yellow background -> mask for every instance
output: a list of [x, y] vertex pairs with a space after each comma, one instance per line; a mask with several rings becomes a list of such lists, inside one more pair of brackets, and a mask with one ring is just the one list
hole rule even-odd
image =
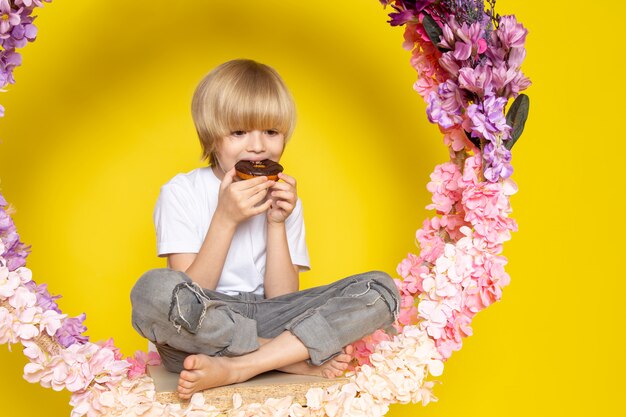
[[[296, 177], [304, 205], [313, 271], [302, 275], [304, 286], [313, 286], [364, 270], [382, 269], [395, 275], [395, 266], [414, 246], [414, 232], [429, 214], [424, 208], [430, 197], [425, 188], [431, 169], [448, 158], [437, 128], [427, 122], [424, 102], [411, 88], [416, 74], [408, 64], [409, 53], [401, 48], [403, 29], [388, 27], [386, 13], [376, 0], [334, 2], [250, 1], [54, 1], [39, 12], [37, 41], [22, 50], [24, 65], [15, 72], [17, 83], [0, 97], [7, 114], [0, 122], [0, 188], [18, 212], [13, 216], [23, 240], [34, 248], [27, 262], [38, 282], [46, 282], [53, 293], [64, 294], [59, 306], [72, 316], [87, 311], [88, 333], [94, 341], [112, 336], [125, 355], [147, 346], [130, 325], [129, 291], [135, 279], [145, 270], [165, 265], [155, 254], [152, 211], [160, 186], [176, 174], [202, 165], [189, 110], [192, 92], [199, 79], [214, 66], [232, 58], [249, 57], [276, 67], [293, 91], [299, 110], [299, 123], [283, 160], [287, 172]], [[393, 406], [389, 416], [412, 415], [434, 416], [623, 415], [624, 331], [623, 273], [624, 193], [622, 112], [624, 95], [622, 18], [626, 9], [620, 2], [499, 0], [500, 14], [515, 13], [529, 30], [527, 59], [523, 67], [534, 83], [528, 91], [532, 109], [525, 133], [514, 149], [515, 178], [521, 191], [511, 200], [520, 229], [505, 246], [512, 283], [505, 289], [503, 301], [477, 316], [473, 326], [475, 333], [447, 364], [435, 392], [441, 400], [424, 408], [419, 405]], [[0, 347], [0, 402], [3, 416], [67, 416], [69, 395], [26, 383], [21, 374], [26, 360], [17, 345], [10, 354], [5, 346]]]

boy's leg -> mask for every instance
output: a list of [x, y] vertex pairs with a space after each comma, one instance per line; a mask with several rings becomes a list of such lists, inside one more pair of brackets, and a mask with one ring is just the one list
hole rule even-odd
[[184, 362], [185, 370], [180, 373], [178, 392], [182, 399], [190, 398], [193, 393], [210, 388], [241, 382], [245, 381], [261, 373], [306, 360], [309, 356], [308, 350], [299, 339], [289, 332], [285, 331], [270, 341], [261, 345], [259, 349], [248, 354], [236, 357], [213, 357], [201, 354], [188, 356]]
[[[353, 358], [354, 349], [349, 345], [344, 348], [340, 354], [327, 361], [321, 365], [312, 365], [309, 360], [305, 360], [278, 368], [276, 370], [287, 373], [302, 375], [320, 376], [331, 379], [342, 376], [348, 368], [354, 357]], [[274, 339], [269, 339], [259, 338], [259, 343], [262, 345], [269, 342]]]
[[155, 343], [160, 354], [165, 367], [172, 372], [180, 372], [183, 368], [183, 360], [191, 353], [202, 353], [207, 355], [228, 356], [240, 355], [256, 350], [259, 346], [257, 338], [257, 323], [245, 315], [246, 304], [233, 297], [212, 291], [200, 289], [182, 272], [164, 268], [148, 271], [138, 280], [131, 292], [133, 327], [143, 336]]
[[377, 270], [345, 278], [330, 284], [258, 302], [255, 317], [258, 323], [259, 336], [267, 338], [275, 337], [286, 329], [294, 334], [309, 350], [310, 362], [315, 365], [320, 365], [342, 352], [344, 347], [381, 328], [390, 329], [397, 316], [400, 305], [400, 296], [394, 281], [385, 273]]
[[265, 371], [296, 366], [308, 359], [318, 367], [340, 354], [345, 346], [381, 328], [390, 326], [396, 318], [400, 303], [399, 294], [394, 282], [387, 274], [374, 271], [349, 277], [326, 286], [314, 288], [271, 299], [261, 299], [251, 302], [259, 327], [259, 335], [272, 340], [261, 340], [261, 347], [256, 351], [237, 357], [212, 357], [205, 355], [192, 355], [184, 360], [185, 370], [180, 373], [178, 392], [182, 399], [190, 398], [193, 393], [206, 389], [245, 381]]

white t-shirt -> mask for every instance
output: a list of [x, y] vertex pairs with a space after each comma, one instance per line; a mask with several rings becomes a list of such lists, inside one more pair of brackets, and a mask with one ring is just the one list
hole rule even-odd
[[[157, 238], [157, 253], [160, 257], [174, 253], [198, 253], [203, 243], [213, 215], [217, 207], [220, 183], [210, 167], [202, 167], [183, 174], [178, 174], [162, 187], [154, 211], [154, 220]], [[266, 226], [266, 213], [262, 213], [241, 223], [237, 228], [230, 246], [216, 291], [232, 295], [242, 292], [264, 293], [263, 284], [266, 262], [267, 231]], [[310, 270], [310, 262], [305, 240], [305, 232], [302, 205], [298, 198], [295, 208], [285, 222], [288, 244], [292, 263], [299, 266], [301, 271]]]

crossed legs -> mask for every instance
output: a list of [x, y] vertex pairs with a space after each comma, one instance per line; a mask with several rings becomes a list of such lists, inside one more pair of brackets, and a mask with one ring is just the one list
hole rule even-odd
[[[193, 393], [206, 389], [244, 381], [263, 372], [276, 369], [286, 372], [334, 377], [341, 375], [352, 358], [345, 346], [378, 329], [392, 324], [399, 305], [399, 294], [393, 280], [386, 274], [374, 271], [346, 278], [329, 285], [305, 290], [271, 299], [264, 299], [253, 294], [243, 293], [237, 298], [197, 287], [183, 272], [156, 268], [140, 278], [130, 294], [133, 307], [133, 326], [142, 335], [155, 343], [167, 369], [173, 372], [180, 372], [179, 391], [181, 398], [190, 398]], [[307, 365], [306, 359], [319, 366]], [[268, 339], [259, 339], [259, 334]]]
[[279, 370], [284, 372], [300, 374], [317, 375], [331, 378], [340, 376], [347, 368], [352, 358], [350, 349], [319, 366], [308, 365], [305, 360], [309, 358], [308, 350], [297, 337], [288, 331], [285, 331], [273, 339], [260, 339], [261, 346], [258, 350], [241, 356], [231, 357], [208, 356], [203, 354], [190, 355], [183, 362], [184, 369], [180, 374], [178, 386], [178, 392], [181, 399], [189, 399], [194, 393], [211, 388], [245, 381], [261, 373], [273, 370]]

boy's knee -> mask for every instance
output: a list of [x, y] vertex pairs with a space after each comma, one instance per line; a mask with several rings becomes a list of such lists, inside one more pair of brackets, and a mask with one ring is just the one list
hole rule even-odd
[[396, 285], [394, 280], [386, 273], [382, 271], [370, 271], [364, 274], [367, 279], [371, 281], [375, 282], [386, 289], [397, 298], [399, 298], [399, 291]]
[[399, 310], [400, 304], [400, 294], [394, 280], [386, 273], [382, 271], [370, 271], [364, 274], [366, 278], [372, 283], [377, 284], [370, 287], [376, 290], [386, 299], [391, 311], [395, 318]]
[[133, 312], [146, 309], [167, 312], [171, 303], [174, 287], [180, 283], [186, 280], [184, 274], [167, 268], [149, 270], [140, 277], [133, 287], [130, 295]]

